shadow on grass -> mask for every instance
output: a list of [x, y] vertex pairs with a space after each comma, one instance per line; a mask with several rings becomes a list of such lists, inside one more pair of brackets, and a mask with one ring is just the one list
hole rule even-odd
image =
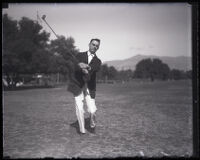
[[[94, 130], [95, 129], [91, 129], [90, 124], [90, 118], [88, 117], [89, 118], [85, 118], [85, 129], [91, 133], [95, 133]], [[77, 120], [69, 125], [74, 128], [75, 128], [77, 133], [80, 134], [81, 134], [79, 128], [78, 120]]]

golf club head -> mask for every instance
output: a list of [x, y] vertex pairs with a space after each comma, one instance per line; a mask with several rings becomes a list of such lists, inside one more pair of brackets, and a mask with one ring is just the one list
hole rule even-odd
[[43, 15], [42, 18], [44, 21], [46, 17], [46, 15]]

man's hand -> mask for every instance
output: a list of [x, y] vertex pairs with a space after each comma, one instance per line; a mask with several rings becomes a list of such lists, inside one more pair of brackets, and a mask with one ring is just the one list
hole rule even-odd
[[82, 69], [82, 72], [85, 74], [89, 74], [88, 70], [86, 69]]
[[88, 64], [84, 63], [82, 63], [82, 62], [78, 64], [81, 69], [86, 69], [90, 70], [91, 68]]
[[83, 73], [88, 74], [90, 72], [88, 72], [91, 68], [88, 64], [84, 63], [82, 63], [82, 62], [78, 64], [81, 69]]

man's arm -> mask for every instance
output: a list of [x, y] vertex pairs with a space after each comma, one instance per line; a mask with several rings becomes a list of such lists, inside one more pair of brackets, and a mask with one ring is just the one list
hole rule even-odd
[[81, 62], [78, 64], [79, 67], [84, 74], [84, 77], [83, 77], [85, 81], [89, 81], [90, 80], [90, 76], [95, 72], [99, 71], [102, 63], [101, 60], [97, 59], [94, 61], [94, 62], [89, 65]]
[[80, 65], [82, 57], [81, 58], [82, 54], [80, 53], [79, 52], [76, 56], [76, 61], [78, 62], [74, 63], [74, 67], [75, 71], [82, 71], [82, 67], [84, 66]]
[[89, 72], [90, 74], [94, 72], [98, 72], [100, 70], [101, 66], [102, 63], [100, 59], [96, 58], [94, 62], [90, 64], [91, 69], [90, 70]]

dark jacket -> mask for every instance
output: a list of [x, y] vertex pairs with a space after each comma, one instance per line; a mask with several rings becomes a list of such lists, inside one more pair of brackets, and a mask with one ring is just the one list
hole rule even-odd
[[[86, 82], [84, 81], [84, 73], [82, 73], [81, 69], [76, 65], [75, 65], [73, 75], [75, 80], [70, 82], [68, 86], [68, 91], [72, 92], [74, 95], [75, 96], [79, 95], [82, 92], [85, 85], [85, 83], [87, 83], [87, 86], [89, 90], [91, 98], [95, 98], [96, 92], [96, 72], [99, 71], [100, 67], [101, 67], [101, 63], [102, 63], [100, 59], [95, 55], [89, 64], [89, 65], [91, 68], [91, 70], [89, 72], [89, 80]], [[79, 52], [76, 57], [79, 62], [82, 62], [88, 64], [88, 57], [87, 52]]]

